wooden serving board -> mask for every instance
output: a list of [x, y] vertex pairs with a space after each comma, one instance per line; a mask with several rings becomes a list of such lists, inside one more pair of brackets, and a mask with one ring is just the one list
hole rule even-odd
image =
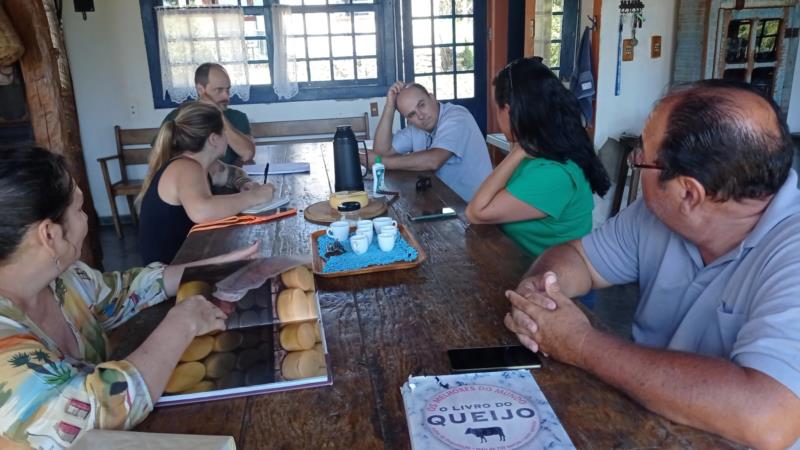
[[[340, 213], [331, 207], [328, 200], [324, 200], [313, 204], [306, 207], [303, 214], [305, 219], [312, 223], [327, 224], [340, 220]], [[370, 219], [384, 214], [387, 210], [387, 204], [383, 198], [370, 198], [368, 205], [364, 208], [358, 210], [359, 217], [363, 219]]]
[[319, 254], [317, 241], [319, 237], [326, 234], [326, 230], [320, 230], [311, 234], [312, 262], [312, 269], [315, 274], [321, 277], [331, 278], [335, 277], [348, 276], [395, 270], [409, 269], [420, 265], [427, 257], [425, 252], [410, 231], [403, 224], [398, 224], [398, 230], [400, 234], [406, 241], [411, 246], [417, 251], [418, 255], [416, 260], [409, 262], [402, 261], [390, 264], [371, 266], [360, 269], [345, 271], [325, 273], [323, 270], [325, 262]]

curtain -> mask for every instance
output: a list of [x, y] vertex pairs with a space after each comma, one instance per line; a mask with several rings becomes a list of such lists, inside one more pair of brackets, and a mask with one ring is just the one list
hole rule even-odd
[[552, 0], [536, 0], [535, 5], [533, 55], [542, 57], [548, 68], [551, 64], [551, 33], [552, 11]]
[[156, 9], [159, 40], [162, 85], [164, 97], [168, 92], [172, 101], [180, 103], [189, 98], [196, 99], [198, 95], [194, 84], [194, 72], [199, 65], [206, 62], [215, 62], [224, 66], [231, 80], [231, 96], [237, 95], [244, 101], [249, 100], [250, 86], [246, 44], [244, 37], [243, 9], [236, 7], [216, 7], [188, 8], [160, 7]]
[[274, 72], [273, 87], [275, 94], [281, 99], [288, 99], [293, 97], [298, 94], [297, 73], [297, 68], [295, 64], [295, 56], [293, 50], [287, 47], [287, 29], [291, 14], [291, 7], [283, 5], [272, 5], [272, 12], [273, 40], [273, 68]]

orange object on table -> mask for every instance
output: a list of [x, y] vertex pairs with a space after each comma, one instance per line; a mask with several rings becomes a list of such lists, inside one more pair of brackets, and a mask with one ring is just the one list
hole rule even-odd
[[251, 225], [268, 222], [289, 216], [296, 215], [297, 211], [294, 207], [284, 211], [279, 211], [270, 215], [237, 215], [228, 217], [215, 221], [198, 224], [194, 226], [190, 229], [189, 234], [200, 231], [205, 231], [241, 225]]

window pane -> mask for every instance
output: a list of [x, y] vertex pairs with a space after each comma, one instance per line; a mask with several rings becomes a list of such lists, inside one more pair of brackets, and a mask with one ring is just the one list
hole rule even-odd
[[437, 75], [436, 78], [436, 95], [435, 95], [438, 100], [446, 100], [455, 98], [454, 95], [454, 77], [451, 73], [450, 75]]
[[412, 22], [412, 28], [413, 46], [431, 45], [431, 19], [413, 19]]
[[356, 54], [360, 56], [376, 55], [376, 35], [371, 34], [369, 35], [357, 35], [355, 38]]
[[462, 14], [469, 15], [473, 14], [473, 0], [455, 0], [456, 14]]
[[354, 12], [355, 32], [358, 33], [375, 33], [375, 12]]
[[553, 15], [551, 23], [551, 40], [562, 40], [562, 22], [563, 16], [559, 15]]
[[452, 15], [452, 0], [434, 0], [434, 15]]
[[244, 16], [244, 30], [246, 36], [265, 36], [264, 16]]
[[474, 97], [474, 74], [456, 74], [457, 92], [457, 98], [470, 98]]
[[328, 4], [332, 4], [330, 5], [337, 4], [347, 4], [348, 2], [348, 0], [328, 0]]
[[307, 70], [308, 70], [306, 61], [295, 61], [295, 67], [297, 79], [296, 78], [297, 82], [308, 82], [308, 74]]
[[271, 84], [271, 78], [268, 64], [249, 64], [249, 70], [250, 82], [255, 85], [264, 84]]
[[322, 58], [330, 56], [329, 39], [327, 36], [322, 36], [318, 37], [308, 37], [308, 54], [309, 58]]
[[553, 0], [552, 3], [552, 11], [555, 12], [562, 12], [563, 10], [563, 0]]
[[304, 0], [304, 4], [307, 5], [325, 5], [327, 1], [323, 0]]
[[337, 13], [330, 13], [330, 25], [332, 34], [348, 34], [352, 33], [352, 27], [350, 13], [344, 12]]
[[[239, 5], [238, 0], [217, 0], [215, 5], [224, 6], [237, 6]], [[207, 5], [210, 6], [214, 6], [212, 5]]]
[[353, 0], [351, 1], [355, 4], [370, 4], [374, 3], [374, 0]]
[[779, 19], [773, 19], [769, 20], [763, 21], [764, 25], [764, 34], [768, 36], [774, 36], [778, 34], [780, 28], [781, 20]]
[[377, 78], [377, 60], [373, 58], [366, 58], [357, 60], [357, 73], [358, 79], [373, 79]]
[[456, 37], [455, 42], [460, 43], [474, 43], [474, 37], [473, 18], [460, 18], [456, 20]]
[[307, 34], [311, 35], [328, 34], [328, 22], [326, 13], [313, 13], [305, 15], [305, 22], [306, 26]]
[[414, 73], [429, 73], [433, 72], [432, 59], [432, 48], [419, 48], [414, 50]]
[[197, 60], [210, 61], [214, 61], [222, 63], [223, 61], [217, 51], [217, 42], [211, 41], [198, 41], [194, 43], [193, 48], [194, 56]]
[[167, 51], [170, 57], [172, 64], [190, 63], [193, 61], [192, 54], [192, 46], [190, 42], [184, 41], [173, 41], [167, 43], [168, 50]]
[[761, 68], [757, 68], [753, 70], [751, 78], [751, 85], [755, 88], [763, 92], [766, 96], [771, 97], [773, 94], [775, 67], [763, 67]]
[[453, 50], [452, 47], [439, 47], [434, 49], [435, 61], [435, 71], [439, 73], [444, 72], [452, 72], [454, 69]]
[[310, 73], [311, 81], [330, 81], [331, 77], [330, 68], [330, 63], [329, 59], [324, 61], [309, 61]]
[[461, 71], [468, 70], [473, 71], [475, 70], [474, 63], [474, 53], [473, 46], [460, 46], [456, 48], [457, 55], [456, 60], [456, 70]]
[[747, 62], [747, 57], [750, 38], [751, 24], [751, 20], [736, 20], [729, 23], [726, 44], [726, 63], [730, 64], [735, 63], [743, 63]]
[[434, 34], [435, 44], [449, 44], [453, 42], [453, 32], [452, 28], [453, 24], [453, 19], [434, 19]]
[[754, 57], [756, 62], [771, 62], [777, 60], [778, 50], [778, 39], [777, 35], [780, 28], [781, 19], [762, 20], [758, 27], [758, 34], [756, 40], [756, 45]]
[[294, 55], [298, 59], [306, 59], [305, 46], [305, 39], [301, 37], [296, 38], [287, 38], [287, 46], [289, 53]]
[[303, 1], [299, 0], [280, 0], [279, 2], [280, 4], [289, 5], [301, 5]]
[[334, 80], [351, 80], [355, 79], [354, 70], [354, 61], [351, 59], [344, 60], [333, 60]]
[[333, 36], [332, 39], [332, 53], [334, 57], [353, 56], [353, 42], [351, 36]]
[[263, 6], [263, 0], [242, 0], [241, 3], [242, 6]]
[[170, 72], [172, 77], [174, 81], [182, 80], [185, 84], [190, 85], [194, 85], [194, 72], [197, 66], [193, 63], [188, 65], [174, 65], [170, 68]]
[[291, 14], [288, 23], [287, 30], [287, 34], [292, 35], [303, 35], [305, 30], [304, 25], [303, 14]]
[[266, 40], [246, 40], [247, 54], [248, 52], [247, 58], [250, 60], [264, 60], [268, 59], [268, 55], [267, 51]]
[[551, 43], [550, 48], [550, 55], [548, 67], [560, 67], [560, 61], [561, 43]]
[[411, 7], [412, 13], [412, 17], [423, 17], [431, 15], [431, 0], [412, 0]]
[[421, 76], [419, 77], [415, 77], [414, 80], [416, 83], [420, 84], [425, 87], [428, 91], [429, 93], [433, 93], [434, 92], [434, 88], [433, 77], [431, 76]]

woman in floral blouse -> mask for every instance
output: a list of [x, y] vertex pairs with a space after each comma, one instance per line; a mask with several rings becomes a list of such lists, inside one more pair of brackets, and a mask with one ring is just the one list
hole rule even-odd
[[[159, 263], [122, 272], [99, 273], [78, 260], [87, 230], [87, 216], [82, 210], [83, 195], [67, 171], [63, 158], [44, 149], [7, 149], [0, 159], [0, 331], [0, 448], [59, 448], [69, 446], [79, 435], [92, 428], [129, 429], [143, 420], [153, 408], [182, 353], [194, 337], [224, 328], [225, 313], [201, 296], [192, 297], [172, 308], [161, 323], [139, 348], [122, 360], [110, 361], [106, 332], [120, 325], [142, 310], [175, 295], [185, 265], [165, 266]], [[191, 264], [217, 263], [247, 258], [257, 253], [257, 244], [246, 249]]]

